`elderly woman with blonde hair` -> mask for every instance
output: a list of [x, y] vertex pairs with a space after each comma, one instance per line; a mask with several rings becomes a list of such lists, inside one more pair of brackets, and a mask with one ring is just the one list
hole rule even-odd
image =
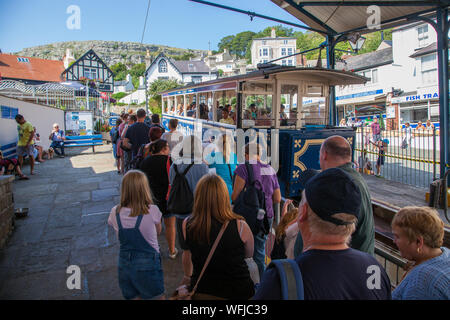
[[417, 299], [424, 300], [446, 300], [450, 299], [450, 249], [442, 247], [444, 234], [444, 224], [435, 210], [428, 207], [414, 207], [410, 206], [402, 209], [396, 214], [392, 222], [392, 228], [394, 235], [394, 241], [399, 249], [402, 256], [403, 257], [414, 262], [414, 266], [405, 275], [402, 281], [392, 294], [393, 299], [402, 300], [413, 300]]

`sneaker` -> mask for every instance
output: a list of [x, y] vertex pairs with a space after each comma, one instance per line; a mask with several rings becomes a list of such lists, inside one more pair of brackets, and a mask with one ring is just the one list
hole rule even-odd
[[171, 259], [175, 259], [178, 253], [178, 250], [175, 246], [175, 250], [174, 253], [171, 254], [169, 251], [169, 258]]

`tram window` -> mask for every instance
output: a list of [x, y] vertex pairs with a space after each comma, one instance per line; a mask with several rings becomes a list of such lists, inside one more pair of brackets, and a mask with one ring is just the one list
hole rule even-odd
[[243, 91], [255, 93], [264, 93], [271, 92], [273, 91], [273, 87], [271, 83], [266, 83], [250, 82], [246, 82], [243, 87]]
[[319, 85], [307, 85], [307, 95], [310, 96], [323, 96], [323, 87]]
[[301, 118], [304, 125], [324, 125], [328, 124], [329, 115], [327, 101], [325, 97], [303, 97], [302, 99]]
[[261, 126], [265, 127], [269, 127], [273, 126], [273, 118], [272, 107], [273, 95], [244, 94], [244, 99], [245, 103], [242, 111], [243, 127]]
[[298, 89], [298, 85], [283, 84], [281, 87], [281, 103], [279, 115], [280, 121], [280, 126], [285, 126], [296, 125], [297, 119], [297, 109]]

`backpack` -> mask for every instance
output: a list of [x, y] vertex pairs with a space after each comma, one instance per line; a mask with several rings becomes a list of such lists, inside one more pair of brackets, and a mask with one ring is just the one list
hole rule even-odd
[[247, 162], [245, 163], [248, 174], [248, 182], [237, 198], [234, 205], [233, 210], [236, 214], [243, 216], [255, 236], [261, 232], [265, 235], [269, 233], [269, 222], [267, 216], [265, 200], [265, 195], [263, 191], [256, 188], [255, 183], [253, 170], [250, 164]]
[[304, 300], [304, 289], [302, 277], [300, 269], [298, 265], [295, 260], [289, 259], [281, 259], [279, 260], [274, 260], [269, 264], [268, 269], [273, 268], [277, 271], [279, 277], [281, 288], [281, 292], [282, 300]]
[[192, 163], [180, 174], [178, 171], [177, 165], [173, 165], [176, 175], [172, 184], [170, 188], [167, 206], [169, 212], [175, 214], [179, 214], [186, 215], [192, 213], [192, 209], [194, 201], [193, 193], [190, 188], [187, 180], [185, 176], [186, 174], [193, 165]]
[[141, 163], [144, 158], [144, 153], [146, 144], [142, 144], [139, 148], [137, 153], [133, 158], [130, 163], [130, 167], [133, 169], [137, 169], [139, 168]]

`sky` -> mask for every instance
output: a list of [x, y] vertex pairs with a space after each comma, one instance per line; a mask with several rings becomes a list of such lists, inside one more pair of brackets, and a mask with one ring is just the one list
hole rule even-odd
[[[69, 41], [99, 40], [140, 42], [144, 26], [148, 0], [0, 0], [0, 48], [3, 53], [17, 52], [25, 48], [57, 42]], [[163, 45], [180, 48], [208, 50], [210, 45], [210, 50], [217, 50], [217, 46], [221, 38], [244, 31], [258, 32], [269, 26], [277, 25], [279, 23], [255, 17], [252, 22], [247, 15], [201, 4], [186, 0], [151, 0], [149, 13], [143, 43]], [[216, 3], [277, 18], [296, 23], [301, 22], [268, 0], [208, 0]], [[80, 29], [68, 29], [67, 21], [74, 23], [73, 12], [67, 13], [67, 9], [72, 5], [78, 6], [80, 10]], [[294, 31], [303, 30], [294, 28]]]

